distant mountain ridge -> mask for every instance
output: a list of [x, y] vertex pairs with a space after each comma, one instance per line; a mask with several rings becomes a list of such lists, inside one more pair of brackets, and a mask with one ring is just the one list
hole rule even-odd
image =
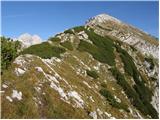
[[25, 33], [21, 35], [16, 39], [21, 42], [23, 47], [25, 48], [35, 44], [39, 44], [43, 41], [42, 40], [38, 35], [33, 35], [33, 36], [27, 33]]

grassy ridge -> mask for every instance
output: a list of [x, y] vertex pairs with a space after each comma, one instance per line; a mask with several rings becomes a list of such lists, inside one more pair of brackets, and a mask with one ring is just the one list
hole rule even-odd
[[[136, 84], [133, 86], [129, 85], [124, 76], [124, 75], [119, 72], [117, 68], [113, 67], [111, 70], [112, 74], [115, 78], [116, 79], [118, 84], [122, 87], [128, 97], [131, 101], [133, 105], [145, 115], [149, 115], [153, 118], [158, 118], [158, 114], [154, 108], [150, 103], [152, 97], [152, 93], [149, 89], [149, 88], [145, 86], [145, 82], [141, 76], [141, 75], [137, 69], [132, 57], [125, 50], [120, 47], [120, 42], [119, 45], [113, 43], [114, 40], [108, 37], [103, 37], [98, 35], [92, 31], [87, 30], [82, 26], [78, 27], [73, 28], [75, 32], [85, 31], [87, 34], [89, 38], [93, 43], [93, 44], [83, 40], [81, 40], [77, 49], [82, 52], [86, 52], [90, 53], [93, 57], [95, 59], [103, 63], [105, 63], [111, 66], [115, 66], [115, 60], [114, 49], [115, 47], [118, 53], [119, 53], [123, 63], [124, 63], [124, 67], [125, 71], [128, 75], [133, 77], [134, 81]], [[60, 57], [60, 54], [65, 52], [65, 48], [50, 45], [48, 42], [44, 42], [44, 43], [36, 45], [34, 45], [28, 48], [23, 51], [23, 54], [34, 54], [39, 56], [43, 58], [51, 58], [52, 56], [59, 57]], [[114, 98], [106, 89], [103, 89], [99, 91], [110, 103], [113, 107], [121, 108], [127, 111], [127, 110], [124, 106], [117, 103]], [[72, 44], [68, 41], [61, 43], [59, 44], [69, 50], [73, 50], [73, 48]], [[97, 78], [99, 77], [95, 71], [91, 71], [87, 70], [87, 75], [88, 75], [96, 79]], [[70, 29], [63, 32], [65, 33], [76, 34]], [[58, 39], [54, 39], [54, 37], [52, 41], [61, 41]], [[152, 63], [154, 63], [150, 60], [147, 60]], [[152, 69], [154, 66], [154, 64], [152, 64]]]

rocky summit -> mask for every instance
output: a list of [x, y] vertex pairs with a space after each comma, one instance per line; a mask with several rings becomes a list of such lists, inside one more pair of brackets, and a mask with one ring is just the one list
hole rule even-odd
[[14, 60], [8, 69], [4, 70], [0, 80], [2, 80], [1, 87], [2, 118], [62, 118], [111, 119], [120, 118], [129, 119], [150, 118], [159, 119], [159, 92], [158, 71], [159, 67], [158, 60], [158, 46], [159, 48], [158, 40], [150, 35], [109, 15], [105, 14], [100, 14], [88, 20], [84, 26], [80, 26], [69, 29], [50, 38], [46, 41], [39, 44], [32, 45], [24, 48]]

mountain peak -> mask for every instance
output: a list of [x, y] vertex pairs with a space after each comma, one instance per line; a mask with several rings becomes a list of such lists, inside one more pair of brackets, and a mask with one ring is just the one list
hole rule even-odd
[[93, 17], [87, 21], [87, 24], [91, 24], [104, 23], [108, 21], [112, 21], [117, 23], [121, 23], [121, 21], [116, 18], [104, 13], [102, 14], [100, 14], [94, 17]]
[[158, 41], [154, 38], [151, 36], [145, 33], [137, 28], [134, 27], [121, 21], [116, 18], [113, 17], [107, 14], [100, 14], [88, 20], [88, 21], [86, 24], [86, 25], [91, 27], [97, 34], [104, 36], [111, 36], [116, 38], [128, 44], [133, 46], [144, 54], [151, 55], [155, 58], [158, 58]]

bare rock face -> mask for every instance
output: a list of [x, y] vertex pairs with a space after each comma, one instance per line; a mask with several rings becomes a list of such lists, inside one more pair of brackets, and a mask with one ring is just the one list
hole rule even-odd
[[37, 35], [33, 35], [33, 36], [27, 33], [20, 35], [18, 38], [19, 41], [22, 42], [22, 47], [26, 48], [32, 45], [36, 44], [40, 44], [42, 41], [42, 39]]
[[105, 14], [99, 14], [101, 15], [97, 15], [97, 16], [92, 18], [87, 21], [87, 23], [88, 25], [93, 24], [105, 23], [107, 21], [115, 21], [113, 22], [121, 24], [121, 21], [109, 15]]
[[155, 38], [142, 31], [138, 29], [133, 27], [133, 26], [126, 24], [122, 22], [116, 18], [113, 17], [106, 14], [101, 14], [92, 18], [87, 21], [86, 25], [91, 27], [94, 28], [97, 33], [104, 36], [108, 35], [113, 36], [122, 41], [128, 43], [128, 44], [133, 46], [137, 49], [141, 51], [144, 55], [151, 55], [155, 58], [158, 58], [158, 50], [159, 52], [158, 42]]

